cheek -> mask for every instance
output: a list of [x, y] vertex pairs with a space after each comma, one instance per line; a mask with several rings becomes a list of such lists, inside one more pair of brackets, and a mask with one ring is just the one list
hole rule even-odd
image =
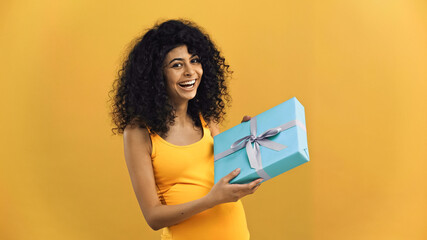
[[172, 92], [174, 87], [173, 84], [170, 80], [171, 79], [169, 79], [165, 77], [165, 89], [168, 94]]
[[166, 72], [164, 75], [165, 82], [168, 87], [169, 87], [173, 86], [176, 82], [176, 77], [173, 73], [169, 72]]
[[173, 89], [176, 89], [176, 84], [172, 81], [168, 81], [167, 84], [167, 90], [170, 92], [176, 91]]

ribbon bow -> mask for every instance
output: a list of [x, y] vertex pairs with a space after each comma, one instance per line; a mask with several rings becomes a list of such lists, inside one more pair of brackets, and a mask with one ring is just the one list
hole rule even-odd
[[233, 143], [229, 149], [214, 156], [214, 162], [237, 151], [245, 147], [251, 168], [255, 169], [258, 175], [265, 180], [272, 178], [263, 170], [261, 158], [260, 145], [270, 149], [278, 151], [282, 150], [288, 146], [272, 141], [267, 138], [274, 136], [281, 132], [290, 128], [297, 125], [301, 127], [305, 131], [305, 126], [297, 120], [293, 120], [282, 125], [278, 127], [269, 129], [256, 137], [257, 123], [256, 117], [252, 117], [250, 121], [250, 130], [251, 134], [239, 139]]
[[[262, 167], [260, 148], [260, 145], [277, 151], [283, 150], [286, 146], [267, 139], [268, 138], [276, 135], [282, 131], [280, 127], [268, 129], [263, 133], [257, 136], [256, 137], [257, 123], [256, 117], [252, 117], [250, 121], [250, 128], [251, 134], [240, 139], [236, 141], [231, 145], [231, 149], [235, 151], [242, 149], [245, 146], [251, 168], [256, 169], [261, 169]], [[251, 142], [253, 144], [253, 148], [252, 146]]]

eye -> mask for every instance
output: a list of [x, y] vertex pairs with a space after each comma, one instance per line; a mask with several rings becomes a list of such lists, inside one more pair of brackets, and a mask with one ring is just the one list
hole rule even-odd
[[200, 58], [196, 57], [198, 58], [194, 58], [190, 61], [193, 63], [200, 63]]
[[182, 64], [180, 63], [176, 63], [172, 65], [172, 68], [177, 68], [182, 66]]

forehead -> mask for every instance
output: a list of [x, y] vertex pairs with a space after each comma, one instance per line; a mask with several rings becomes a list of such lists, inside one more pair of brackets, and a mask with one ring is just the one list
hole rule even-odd
[[182, 45], [175, 48], [174, 48], [167, 53], [165, 61], [166, 60], [170, 60], [174, 58], [179, 58], [190, 57], [192, 54], [189, 53], [186, 45]]

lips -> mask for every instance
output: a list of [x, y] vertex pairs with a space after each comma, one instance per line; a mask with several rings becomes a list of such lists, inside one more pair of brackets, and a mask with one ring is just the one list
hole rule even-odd
[[193, 87], [195, 85], [196, 81], [196, 79], [192, 79], [194, 80], [190, 80], [178, 83], [181, 87], [185, 88], [189, 88], [188, 89]]

